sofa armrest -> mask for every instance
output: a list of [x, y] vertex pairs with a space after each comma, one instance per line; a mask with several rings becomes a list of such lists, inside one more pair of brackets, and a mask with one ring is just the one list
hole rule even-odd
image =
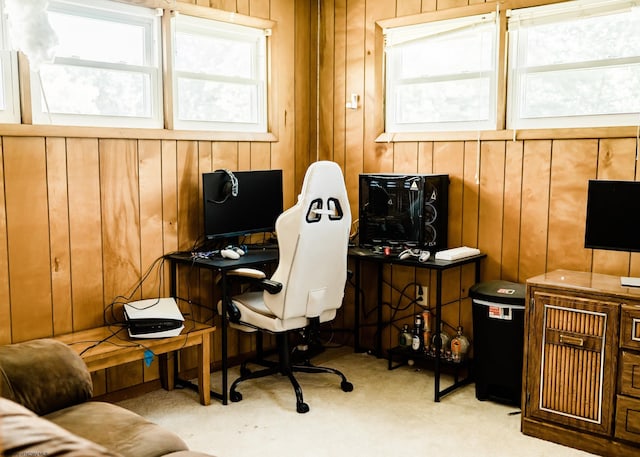
[[0, 455], [8, 457], [31, 456], [42, 456], [53, 455], [61, 457], [122, 457], [97, 444], [73, 434], [53, 423], [43, 418], [37, 416], [22, 406], [0, 397]]
[[64, 343], [51, 339], [38, 339], [0, 347], [0, 395], [24, 406], [39, 415], [44, 415], [54, 411], [86, 401], [91, 398], [93, 391], [91, 376], [83, 360], [70, 348]]

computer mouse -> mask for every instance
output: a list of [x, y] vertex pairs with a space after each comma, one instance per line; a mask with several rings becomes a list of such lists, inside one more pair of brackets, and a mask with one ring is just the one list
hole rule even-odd
[[223, 249], [219, 252], [223, 258], [226, 258], [235, 260], [240, 258], [240, 254], [234, 250], [232, 249]]

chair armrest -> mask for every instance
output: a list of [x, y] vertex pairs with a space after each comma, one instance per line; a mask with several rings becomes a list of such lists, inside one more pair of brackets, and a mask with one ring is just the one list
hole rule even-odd
[[249, 268], [237, 268], [226, 273], [228, 277], [233, 280], [247, 282], [271, 294], [278, 294], [282, 289], [283, 285], [281, 283], [266, 278], [266, 274], [260, 270]]
[[[282, 290], [283, 284], [273, 280], [266, 278], [266, 274], [260, 270], [249, 268], [237, 268], [239, 269], [230, 270], [226, 273], [227, 277], [230, 281], [248, 283], [249, 285], [263, 290], [270, 294], [277, 294]], [[227, 305], [227, 315], [230, 322], [239, 323], [242, 314], [232, 300], [228, 300]]]
[[0, 347], [0, 395], [22, 405], [39, 415], [44, 415], [63, 408], [84, 402], [91, 398], [93, 391], [91, 376], [83, 360], [68, 345], [53, 339], [38, 339]]
[[257, 279], [262, 279], [266, 278], [266, 274], [262, 271], [257, 269], [249, 268], [236, 268], [238, 269], [231, 270], [227, 272], [227, 276], [233, 276], [246, 278]]

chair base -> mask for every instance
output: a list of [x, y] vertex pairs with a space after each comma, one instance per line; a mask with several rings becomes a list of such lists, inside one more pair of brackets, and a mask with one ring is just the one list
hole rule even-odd
[[237, 402], [242, 400], [242, 394], [236, 390], [239, 384], [247, 380], [260, 378], [277, 374], [287, 376], [294, 390], [296, 397], [296, 409], [298, 413], [305, 413], [309, 411], [309, 405], [304, 402], [302, 389], [294, 375], [295, 372], [314, 373], [322, 373], [335, 374], [341, 378], [340, 388], [345, 392], [349, 392], [353, 390], [353, 384], [349, 382], [343, 373], [336, 369], [312, 365], [308, 359], [302, 364], [291, 364], [289, 345], [287, 333], [277, 334], [277, 343], [279, 350], [279, 358], [277, 362], [270, 361], [262, 359], [261, 350], [259, 350], [257, 363], [268, 367], [251, 373], [246, 367], [246, 362], [243, 363], [241, 369], [241, 376], [232, 383], [229, 394], [229, 397], [232, 402]]

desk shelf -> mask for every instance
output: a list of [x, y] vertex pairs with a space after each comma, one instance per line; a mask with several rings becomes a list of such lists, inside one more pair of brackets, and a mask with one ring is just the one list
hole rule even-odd
[[445, 395], [460, 387], [469, 384], [473, 379], [473, 375], [472, 371], [473, 363], [472, 359], [468, 358], [456, 362], [441, 356], [437, 361], [435, 356], [427, 352], [421, 351], [415, 351], [409, 348], [397, 346], [387, 350], [388, 369], [393, 370], [403, 366], [408, 365], [408, 361], [412, 360], [417, 364], [432, 370], [435, 370], [436, 363], [439, 369], [438, 376], [442, 373], [453, 374], [453, 383], [449, 386], [436, 392], [436, 395], [440, 397]]
[[[458, 260], [448, 261], [431, 258], [426, 262], [419, 262], [413, 259], [400, 259], [396, 256], [387, 256], [362, 248], [349, 248], [349, 258], [355, 261], [355, 281], [357, 290], [355, 296], [355, 322], [356, 332], [355, 347], [356, 351], [361, 350], [359, 340], [360, 316], [361, 262], [377, 264], [377, 328], [374, 352], [378, 357], [382, 357], [382, 332], [384, 325], [382, 318], [382, 269], [384, 265], [402, 265], [417, 268], [433, 270], [436, 276], [436, 289], [434, 309], [435, 313], [434, 329], [440, 329], [442, 321], [442, 307], [446, 305], [442, 299], [442, 273], [447, 270], [469, 264], [474, 266], [476, 283], [480, 281], [480, 261], [487, 256], [483, 253]], [[461, 386], [469, 383], [471, 379], [470, 362], [454, 363], [442, 358], [426, 356], [419, 356], [419, 360], [429, 361], [433, 365], [434, 377], [434, 401], [439, 402], [441, 397]], [[440, 385], [440, 373], [442, 369], [457, 368], [453, 365], [463, 366], [467, 367], [467, 376], [462, 380], [458, 380], [458, 375], [454, 373], [455, 381], [453, 385], [441, 390]], [[404, 356], [408, 360], [409, 358], [418, 359], [413, 351], [397, 347], [389, 350], [388, 354], [390, 367], [394, 356]], [[405, 350], [407, 354], [400, 352]], [[406, 356], [411, 353], [411, 357]]]

